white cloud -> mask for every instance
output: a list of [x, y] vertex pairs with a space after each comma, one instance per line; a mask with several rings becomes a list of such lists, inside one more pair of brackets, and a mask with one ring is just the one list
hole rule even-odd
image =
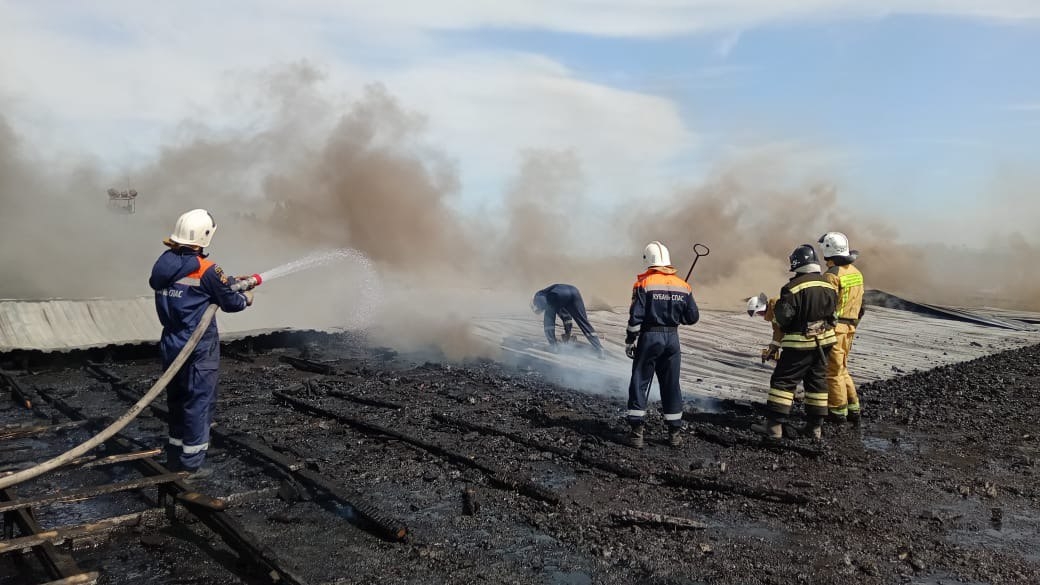
[[560, 64], [542, 56], [489, 51], [445, 54], [413, 36], [408, 58], [387, 61], [348, 51], [317, 42], [310, 25], [288, 20], [269, 43], [262, 38], [276, 29], [268, 20], [215, 22], [201, 17], [191, 32], [183, 22], [174, 24], [168, 35], [161, 21], [182, 19], [180, 14], [125, 13], [112, 38], [70, 33], [51, 20], [44, 27], [36, 14], [8, 13], [9, 19], [0, 11], [0, 52], [24, 56], [6, 63], [0, 93], [17, 106], [7, 113], [25, 137], [52, 150], [83, 148], [112, 170], [153, 157], [161, 140], [174, 134], [178, 124], [187, 119], [213, 128], [246, 126], [257, 123], [258, 109], [250, 106], [250, 95], [235, 95], [235, 88], [257, 88], [249, 73], [305, 59], [328, 72], [320, 91], [333, 102], [358, 96], [366, 84], [381, 82], [406, 108], [427, 116], [429, 141], [439, 150], [459, 162], [464, 189], [498, 192], [518, 168], [520, 152], [527, 149], [569, 150], [577, 154], [597, 196], [612, 198], [637, 189], [651, 189], [663, 176], [662, 168], [691, 144], [692, 138], [674, 103], [664, 98], [584, 81]]
[[[515, 170], [517, 152], [526, 148], [571, 149], [580, 155], [586, 172], [603, 180], [589, 188], [649, 192], [666, 167], [689, 149], [693, 138], [672, 101], [655, 95], [589, 82], [546, 57], [471, 50], [461, 53], [441, 44], [432, 32], [504, 27], [611, 36], [655, 36], [712, 31], [726, 34], [771, 22], [893, 13], [935, 13], [994, 18], [1040, 18], [1040, 3], [1029, 0], [883, 0], [865, 5], [855, 0], [464, 0], [420, 1], [330, 0], [145, 3], [127, 0], [101, 0], [88, 3], [0, 3], [0, 94], [19, 130], [33, 142], [64, 148], [85, 147], [106, 160], [143, 158], [183, 119], [196, 119], [211, 125], [249, 124], [245, 107], [239, 117], [229, 114], [228, 96], [229, 78], [277, 64], [307, 60], [329, 71], [328, 91], [350, 96], [370, 82], [382, 82], [409, 108], [428, 115], [431, 140], [460, 162], [464, 181], [501, 181]], [[718, 48], [725, 53], [740, 39], [735, 33]]]

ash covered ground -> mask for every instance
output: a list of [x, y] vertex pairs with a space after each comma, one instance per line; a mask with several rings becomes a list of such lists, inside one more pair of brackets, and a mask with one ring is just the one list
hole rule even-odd
[[[623, 402], [555, 387], [541, 373], [482, 362], [456, 366], [415, 362], [344, 335], [308, 348], [307, 357], [332, 365], [332, 375], [303, 373], [278, 359], [301, 354], [296, 348], [253, 354], [253, 363], [223, 359], [217, 429], [251, 435], [333, 481], [410, 529], [407, 543], [389, 542], [364, 529], [350, 508], [327, 501], [232, 446], [215, 444], [209, 462], [216, 473], [196, 485], [209, 495], [258, 494], [228, 510], [287, 567], [310, 583], [539, 583], [561, 585], [596, 583], [778, 584], [797, 583], [1040, 583], [1040, 509], [1037, 485], [1038, 430], [1033, 413], [1040, 376], [1040, 345], [863, 386], [866, 421], [861, 428], [826, 426], [822, 445], [801, 438], [765, 443], [747, 431], [756, 414], [748, 404], [719, 402], [717, 412], [689, 411], [683, 448], [670, 449], [661, 419], [650, 419], [647, 448], [637, 451], [624, 446]], [[263, 577], [249, 574], [204, 526], [189, 521], [138, 526], [71, 552], [81, 567], [102, 571], [102, 583], [263, 583]], [[22, 385], [60, 397], [93, 416], [120, 414], [130, 404], [80, 368], [21, 375]], [[148, 504], [125, 494], [39, 509], [38, 518], [46, 528], [147, 508]], [[132, 476], [132, 472], [113, 470], [61, 472], [18, 487], [22, 497]], [[107, 363], [108, 369], [142, 393], [161, 372], [156, 360]], [[0, 559], [0, 585], [44, 582], [30, 560]], [[124, 433], [147, 444], [161, 445], [166, 427], [155, 416], [143, 416]], [[633, 522], [632, 510], [693, 521], [683, 528]], [[0, 410], [0, 424], [27, 422], [27, 411], [5, 402]], [[24, 454], [14, 442], [0, 454], [0, 464]], [[65, 434], [68, 444], [87, 435]], [[35, 446], [60, 452], [61, 444]]]

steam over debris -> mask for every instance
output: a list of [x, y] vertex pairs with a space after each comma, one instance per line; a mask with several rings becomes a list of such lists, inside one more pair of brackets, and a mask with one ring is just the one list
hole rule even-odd
[[[1001, 216], [988, 217], [975, 234], [958, 234], [956, 242], [932, 245], [901, 244], [889, 217], [866, 217], [834, 181], [789, 176], [783, 155], [759, 156], [726, 164], [698, 185], [679, 188], [673, 193], [637, 193], [632, 198], [656, 198], [653, 208], [623, 202], [610, 207], [586, 192], [580, 152], [554, 150], [550, 135], [544, 150], [521, 153], [516, 176], [498, 204], [464, 206], [456, 199], [462, 180], [450, 158], [424, 138], [424, 117], [404, 109], [386, 88], [376, 85], [346, 106], [322, 94], [322, 73], [303, 63], [271, 71], [246, 83], [241, 92], [254, 97], [265, 124], [239, 130], [214, 129], [202, 121], [185, 122], [150, 163], [124, 170], [140, 193], [134, 217], [120, 216], [105, 210], [105, 189], [117, 178], [101, 161], [86, 159], [45, 160], [0, 116], [0, 224], [7, 247], [2, 262], [7, 277], [0, 282], [0, 298], [129, 296], [149, 293], [143, 277], [177, 214], [193, 207], [210, 208], [219, 223], [212, 253], [231, 271], [251, 273], [318, 248], [353, 247], [367, 254], [381, 276], [379, 300], [431, 311], [418, 300], [426, 290], [457, 290], [458, 305], [444, 308], [462, 316], [471, 300], [497, 290], [495, 300], [511, 308], [524, 307], [529, 293], [554, 281], [578, 284], [591, 307], [626, 304], [632, 279], [641, 268], [638, 252], [646, 241], [657, 238], [671, 247], [673, 260], [684, 273], [695, 241], [711, 245], [712, 255], [699, 263], [692, 280], [697, 298], [708, 307], [739, 309], [742, 296], [777, 289], [787, 276], [785, 258], [792, 248], [834, 228], [849, 234], [871, 286], [931, 302], [984, 304], [1040, 310], [1040, 273], [1020, 268], [1035, 256], [1036, 246], [1020, 233], [1000, 231]], [[590, 209], [613, 229], [588, 229]], [[301, 281], [290, 278], [279, 287], [296, 293]], [[341, 301], [349, 304], [349, 288], [340, 288]]]

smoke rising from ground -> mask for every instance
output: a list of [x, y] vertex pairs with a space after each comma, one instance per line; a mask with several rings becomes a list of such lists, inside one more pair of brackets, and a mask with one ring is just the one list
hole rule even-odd
[[[208, 126], [205, 121], [184, 122], [152, 162], [127, 171], [140, 196], [135, 216], [119, 216], [105, 209], [105, 189], [125, 183], [94, 160], [42, 160], [0, 115], [0, 225], [9, 247], [1, 263], [10, 277], [0, 282], [0, 298], [127, 296], [147, 294], [146, 276], [178, 214], [195, 206], [210, 209], [218, 221], [212, 256], [232, 273], [258, 272], [317, 249], [348, 247], [362, 251], [373, 263], [285, 279], [258, 294], [257, 309], [317, 326], [375, 324], [388, 345], [438, 344], [452, 357], [484, 353], [467, 331], [475, 306], [487, 312], [524, 307], [534, 291], [556, 281], [577, 284], [591, 309], [626, 305], [645, 242], [658, 239], [669, 245], [676, 268], [685, 276], [696, 241], [711, 246], [711, 255], [699, 262], [692, 280], [699, 302], [710, 308], [740, 310], [743, 298], [764, 291], [772, 296], [787, 279], [786, 255], [831, 228], [849, 233], [869, 285], [927, 302], [987, 304], [1040, 310], [1040, 274], [1024, 269], [1037, 247], [1020, 233], [996, 229], [991, 239], [981, 239], [1008, 218], [996, 213], [978, 227], [974, 251], [943, 245], [901, 245], [888, 217], [867, 217], [848, 205], [838, 184], [823, 177], [792, 175], [784, 154], [757, 155], [722, 164], [704, 182], [668, 193], [646, 193], [614, 207], [603, 226], [589, 227], [587, 209], [598, 204], [587, 186], [579, 152], [553, 150], [552, 137], [546, 137], [546, 150], [522, 153], [510, 185], [498, 204], [469, 210], [458, 205], [461, 180], [452, 161], [425, 139], [423, 115], [405, 110], [387, 89], [377, 85], [347, 104], [323, 94], [321, 73], [303, 63], [244, 78], [229, 107], [255, 109], [257, 122], [240, 131]], [[1030, 186], [1014, 192], [1019, 208], [1035, 211], [1037, 197]], [[363, 316], [343, 309], [363, 288], [368, 309]]]

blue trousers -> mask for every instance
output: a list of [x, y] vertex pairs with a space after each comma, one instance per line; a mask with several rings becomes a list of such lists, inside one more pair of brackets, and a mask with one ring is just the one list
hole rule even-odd
[[662, 412], [667, 426], [682, 427], [683, 404], [680, 387], [681, 351], [677, 330], [667, 331], [643, 331], [638, 338], [630, 383], [627, 419], [631, 425], [643, 424], [651, 385], [655, 374], [658, 380], [662, 402]]
[[[209, 432], [217, 400], [217, 387], [220, 357], [219, 340], [215, 335], [206, 335], [184, 365], [178, 372], [167, 389], [167, 403], [169, 411], [169, 435], [167, 447], [167, 466], [172, 469], [197, 470], [204, 462], [209, 444]], [[162, 338], [160, 347], [164, 368], [168, 368], [184, 345], [180, 340]]]

